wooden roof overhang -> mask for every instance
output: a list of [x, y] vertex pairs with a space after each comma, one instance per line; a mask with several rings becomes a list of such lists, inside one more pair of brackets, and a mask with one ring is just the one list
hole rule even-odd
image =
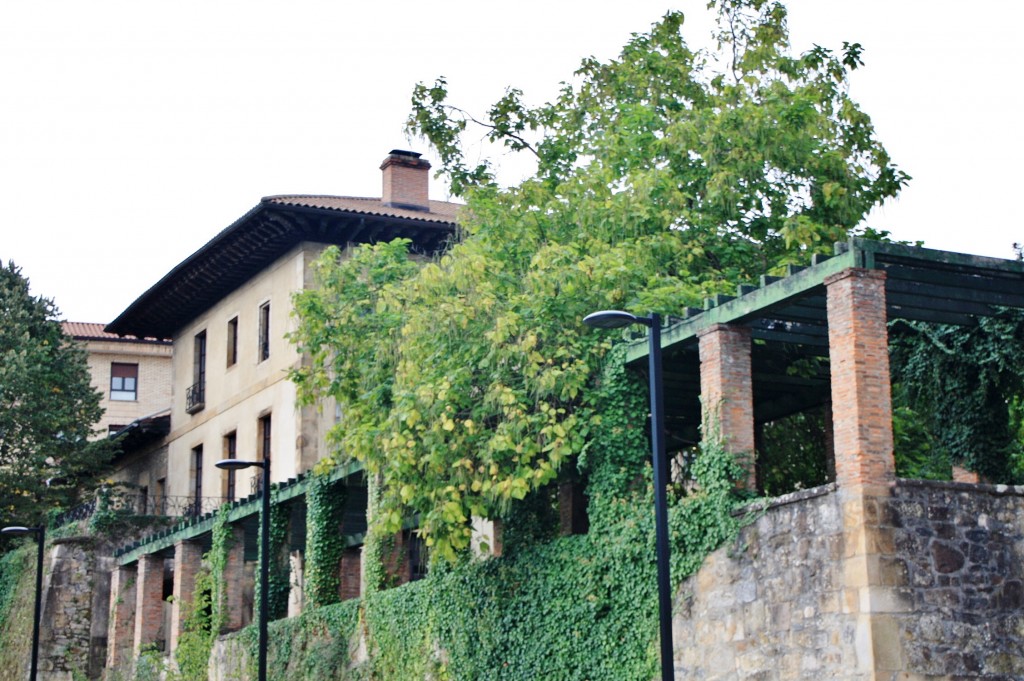
[[296, 245], [304, 241], [339, 245], [371, 243], [399, 238], [410, 238], [415, 252], [432, 253], [441, 249], [453, 235], [456, 224], [428, 212], [419, 218], [315, 207], [282, 204], [270, 198], [263, 201], [174, 268], [134, 302], [104, 329], [109, 333], [166, 339], [172, 338], [175, 332], [200, 315]]
[[[1000, 315], [1008, 308], [1024, 308], [1024, 262], [969, 255], [855, 238], [836, 244], [834, 256], [814, 256], [810, 267], [790, 267], [786, 277], [761, 276], [760, 286], [741, 285], [734, 296], [721, 296], [705, 301], [704, 309], [688, 308], [682, 318], [672, 318], [662, 332], [663, 363], [667, 426], [675, 442], [697, 442], [700, 419], [698, 333], [716, 324], [741, 324], [752, 328], [752, 362], [755, 422], [765, 423], [823, 404], [830, 399], [829, 355], [825, 279], [849, 268], [882, 269], [886, 274], [887, 319], [973, 326], [979, 317]], [[639, 368], [645, 367], [649, 348], [645, 339], [637, 339], [627, 349], [627, 362]], [[898, 333], [898, 327], [891, 327], [890, 333]]]

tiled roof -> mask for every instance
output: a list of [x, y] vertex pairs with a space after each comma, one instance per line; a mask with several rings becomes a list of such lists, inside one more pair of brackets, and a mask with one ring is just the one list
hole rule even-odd
[[456, 215], [463, 205], [436, 201], [429, 201], [430, 211], [384, 205], [379, 198], [292, 195], [266, 197], [255, 207], [170, 271], [104, 329], [111, 333], [169, 339], [177, 331], [296, 245], [304, 241], [340, 245], [383, 242], [401, 237], [411, 240], [412, 251], [420, 253], [436, 253], [445, 247], [456, 231]]
[[105, 323], [63, 321], [61, 323], [64, 334], [78, 340], [98, 340], [143, 343], [155, 343], [164, 344], [164, 341], [153, 338], [140, 339], [134, 336], [128, 336], [124, 337], [104, 331]]
[[281, 195], [266, 197], [264, 201], [284, 205], [335, 210], [372, 215], [403, 218], [450, 223], [454, 223], [463, 204], [429, 200], [430, 211], [397, 207], [384, 204], [380, 198], [304, 195]]
[[80, 322], [65, 321], [61, 323], [65, 335], [84, 340], [87, 339], [106, 339], [117, 340], [121, 337], [115, 334], [104, 332], [104, 323]]

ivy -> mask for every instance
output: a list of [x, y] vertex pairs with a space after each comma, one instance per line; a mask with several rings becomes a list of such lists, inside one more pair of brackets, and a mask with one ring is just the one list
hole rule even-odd
[[29, 657], [32, 632], [32, 617], [34, 610], [34, 584], [37, 547], [33, 541], [25, 541], [19, 546], [13, 547], [0, 557], [0, 669], [16, 671], [23, 677], [27, 672], [26, 661]]
[[[653, 494], [646, 421], [645, 384], [624, 368], [622, 348], [610, 352], [596, 392], [601, 418], [594, 420], [593, 444], [576, 464], [591, 481], [589, 506], [592, 520], [589, 534], [538, 541], [520, 541], [501, 558], [436, 564], [426, 579], [390, 589], [370, 589], [365, 598], [309, 610], [297, 619], [273, 623], [270, 654], [271, 677], [284, 680], [316, 678], [310, 666], [332, 661], [315, 669], [323, 677], [384, 679], [391, 681], [433, 679], [558, 680], [613, 679], [626, 681], [651, 679], [658, 669]], [[690, 467], [693, 480], [675, 490], [669, 514], [672, 546], [672, 579], [676, 585], [698, 568], [708, 553], [735, 537], [744, 519], [734, 514], [738, 501], [736, 483], [742, 472], [731, 457], [717, 446], [698, 450]], [[536, 536], [536, 530], [516, 526], [519, 522], [531, 523], [546, 510], [509, 514], [507, 531]], [[364, 556], [368, 571], [386, 580], [375, 558], [384, 542], [367, 542]], [[359, 634], [365, 634], [368, 661], [355, 663]], [[546, 509], [551, 500], [540, 493], [517, 511], [534, 504]], [[335, 625], [324, 624], [324, 617], [338, 618]], [[338, 639], [343, 627], [349, 640]]]
[[342, 485], [331, 485], [326, 475], [314, 475], [309, 478], [306, 498], [307, 516], [305, 568], [305, 597], [307, 605], [314, 608], [338, 602], [340, 589], [339, 565], [345, 547], [341, 528], [346, 496]]
[[234, 540], [228, 520], [229, 505], [223, 505], [217, 514], [211, 533], [211, 548], [203, 558], [204, 568], [197, 573], [193, 592], [190, 599], [186, 604], [182, 631], [175, 654], [176, 668], [171, 675], [182, 681], [206, 681], [210, 654], [214, 643], [228, 622], [226, 570], [228, 553]]
[[[270, 558], [268, 580], [269, 591], [268, 600], [268, 615], [270, 622], [287, 615], [291, 587], [290, 574], [290, 566], [288, 558], [291, 510], [289, 506], [275, 503], [274, 499], [277, 488], [276, 484], [271, 486], [271, 490], [269, 550]], [[257, 567], [254, 591], [254, 603], [260, 603], [261, 583], [258, 566], [261, 565], [263, 548], [262, 531], [263, 524], [261, 517], [258, 535]]]
[[976, 326], [968, 327], [900, 321], [893, 325], [890, 334], [890, 352], [892, 364], [897, 473], [905, 477], [938, 477], [948, 479], [952, 461], [976, 472], [993, 482], [1013, 482], [1021, 479], [1016, 462], [1021, 446], [1019, 412], [1014, 409], [1024, 391], [1024, 371], [1020, 359], [1024, 351], [1024, 312], [1006, 309], [999, 317], [978, 317]]

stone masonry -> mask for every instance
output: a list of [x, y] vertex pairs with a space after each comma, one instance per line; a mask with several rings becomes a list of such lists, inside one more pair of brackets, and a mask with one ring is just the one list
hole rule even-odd
[[[865, 504], [879, 550], [875, 582], [859, 604], [850, 604], [847, 595], [864, 593], [846, 561], [849, 516], [844, 513], [844, 496], [832, 485], [792, 494], [773, 501], [731, 546], [720, 549], [680, 588], [673, 621], [678, 679], [756, 679], [765, 681], [834, 679], [896, 681], [975, 678], [1007, 681], [1024, 676], [1024, 488], [899, 480], [890, 499]], [[870, 627], [864, 628], [864, 615], [871, 616]]]

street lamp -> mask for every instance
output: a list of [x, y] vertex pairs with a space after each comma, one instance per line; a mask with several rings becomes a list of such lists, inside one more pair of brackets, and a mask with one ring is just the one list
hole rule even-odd
[[33, 636], [30, 675], [29, 681], [36, 681], [37, 675], [41, 611], [42, 581], [44, 555], [45, 523], [38, 527], [10, 526], [0, 529], [0, 534], [15, 536], [22, 536], [35, 533], [38, 545], [37, 556], [35, 598], [33, 628]]
[[661, 319], [656, 312], [647, 317], [640, 317], [624, 311], [614, 310], [605, 310], [592, 313], [584, 318], [584, 323], [592, 328], [606, 329], [619, 328], [632, 324], [640, 324], [649, 328], [649, 375], [651, 418], [651, 440], [654, 476], [654, 490], [657, 574], [659, 609], [661, 676], [662, 681], [673, 681], [674, 675], [671, 616], [671, 598], [667, 498], [667, 488], [669, 472], [664, 439], [664, 416], [661, 335]]
[[215, 463], [216, 467], [230, 471], [235, 471], [251, 467], [258, 467], [263, 469], [261, 497], [262, 502], [261, 513], [260, 577], [258, 664], [258, 681], [266, 681], [267, 677], [268, 617], [270, 544], [269, 540], [270, 526], [270, 459], [268, 455], [263, 461], [251, 461], [236, 459], [225, 459]]

